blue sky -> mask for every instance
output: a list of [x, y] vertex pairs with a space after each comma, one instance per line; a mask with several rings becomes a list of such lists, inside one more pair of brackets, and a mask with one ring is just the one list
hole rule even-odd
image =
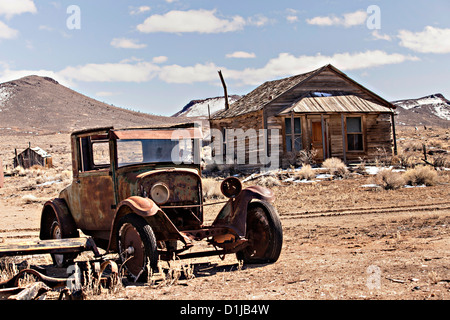
[[449, 20], [450, 4], [449, 0], [410, 1], [320, 0], [316, 1], [208, 0], [96, 1], [80, 0], [0, 0], [0, 83], [32, 74], [51, 77], [81, 93], [117, 106], [160, 115], [172, 115], [191, 100], [223, 95], [223, 91], [217, 71], [222, 70], [230, 94], [246, 94], [263, 82], [310, 71], [328, 63], [332, 64], [354, 79], [388, 100], [415, 98], [439, 92], [450, 98], [450, 24]]

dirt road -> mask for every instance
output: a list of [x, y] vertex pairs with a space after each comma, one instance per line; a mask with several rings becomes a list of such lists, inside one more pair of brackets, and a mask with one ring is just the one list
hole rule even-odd
[[[171, 283], [148, 285], [129, 285], [112, 294], [91, 297], [95, 299], [223, 299], [280, 299], [285, 300], [296, 299], [450, 299], [450, 233], [450, 210], [413, 210], [405, 209], [370, 213], [365, 212], [340, 215], [324, 212], [312, 216], [287, 214], [298, 212], [298, 208], [290, 208], [289, 212], [283, 211], [283, 198], [289, 195], [284, 189], [276, 204], [281, 214], [284, 236], [283, 250], [280, 258], [275, 264], [240, 266], [234, 255], [226, 256], [224, 260], [216, 257], [188, 260], [181, 262], [193, 270], [194, 279], [181, 278]], [[36, 204], [13, 207], [3, 205], [0, 226], [0, 238], [8, 242], [19, 238], [36, 237], [38, 232], [40, 207]], [[215, 210], [211, 209], [208, 217], [213, 216]], [[280, 196], [282, 192], [278, 187], [276, 191]], [[167, 263], [162, 263], [163, 268], [168, 268]], [[436, 189], [433, 194], [439, 194]]]

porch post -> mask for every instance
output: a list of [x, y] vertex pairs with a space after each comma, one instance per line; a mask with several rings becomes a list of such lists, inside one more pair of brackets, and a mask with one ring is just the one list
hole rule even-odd
[[395, 127], [394, 112], [392, 112], [391, 115], [391, 119], [393, 134], [394, 150], [394, 155], [397, 155], [397, 151], [396, 134]]
[[323, 155], [323, 159], [324, 161], [327, 157], [326, 150], [325, 131], [325, 124], [323, 114], [321, 114], [321, 122], [322, 140]]
[[347, 161], [346, 156], [346, 140], [345, 127], [345, 123], [344, 114], [341, 113], [341, 122], [342, 134], [343, 152], [344, 163], [348, 162]]

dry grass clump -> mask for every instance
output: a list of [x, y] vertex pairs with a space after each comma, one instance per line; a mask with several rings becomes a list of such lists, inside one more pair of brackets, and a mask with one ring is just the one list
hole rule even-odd
[[438, 175], [437, 171], [433, 168], [429, 166], [419, 166], [415, 168], [407, 170], [404, 174], [405, 183], [413, 186], [420, 185], [432, 186], [437, 184], [438, 180]]
[[392, 169], [382, 169], [376, 174], [375, 179], [376, 183], [382, 187], [386, 190], [395, 190], [400, 188], [405, 184], [405, 180], [402, 174], [398, 172], [393, 172]]
[[403, 150], [406, 151], [421, 151], [423, 147], [423, 146], [422, 142], [415, 140], [408, 140], [410, 141], [406, 141], [403, 145]]
[[304, 165], [296, 174], [296, 178], [302, 180], [311, 180], [315, 178], [316, 176], [315, 172], [314, 171], [311, 166], [307, 164], [308, 165]]
[[344, 177], [348, 174], [348, 170], [346, 166], [341, 159], [332, 157], [334, 158], [329, 158], [324, 161], [322, 165], [322, 167], [328, 169], [329, 173], [332, 175], [343, 178]]
[[223, 195], [220, 189], [220, 181], [217, 180], [212, 178], [203, 178], [202, 181], [203, 193], [204, 200], [219, 199], [223, 197]]
[[280, 186], [281, 184], [280, 180], [273, 176], [268, 175], [260, 177], [257, 181], [257, 184], [264, 187], [269, 188], [276, 186]]
[[27, 204], [38, 203], [42, 203], [46, 201], [43, 199], [41, 199], [31, 194], [27, 194], [23, 196], [22, 197], [21, 199], [23, 203]]

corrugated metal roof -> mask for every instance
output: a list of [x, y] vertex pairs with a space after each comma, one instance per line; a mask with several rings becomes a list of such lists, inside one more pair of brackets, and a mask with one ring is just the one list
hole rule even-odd
[[34, 148], [29, 148], [33, 151], [40, 155], [41, 157], [46, 158], [51, 157], [51, 155], [49, 154], [41, 148], [39, 147], [32, 147]]
[[279, 113], [280, 115], [287, 114], [293, 111], [297, 113], [331, 113], [335, 112], [340, 113], [350, 112], [355, 113], [380, 112], [387, 113], [393, 113], [392, 109], [379, 104], [373, 101], [368, 100], [352, 94], [347, 94], [332, 96], [317, 96], [310, 94], [302, 98], [295, 102], [288, 108]]

